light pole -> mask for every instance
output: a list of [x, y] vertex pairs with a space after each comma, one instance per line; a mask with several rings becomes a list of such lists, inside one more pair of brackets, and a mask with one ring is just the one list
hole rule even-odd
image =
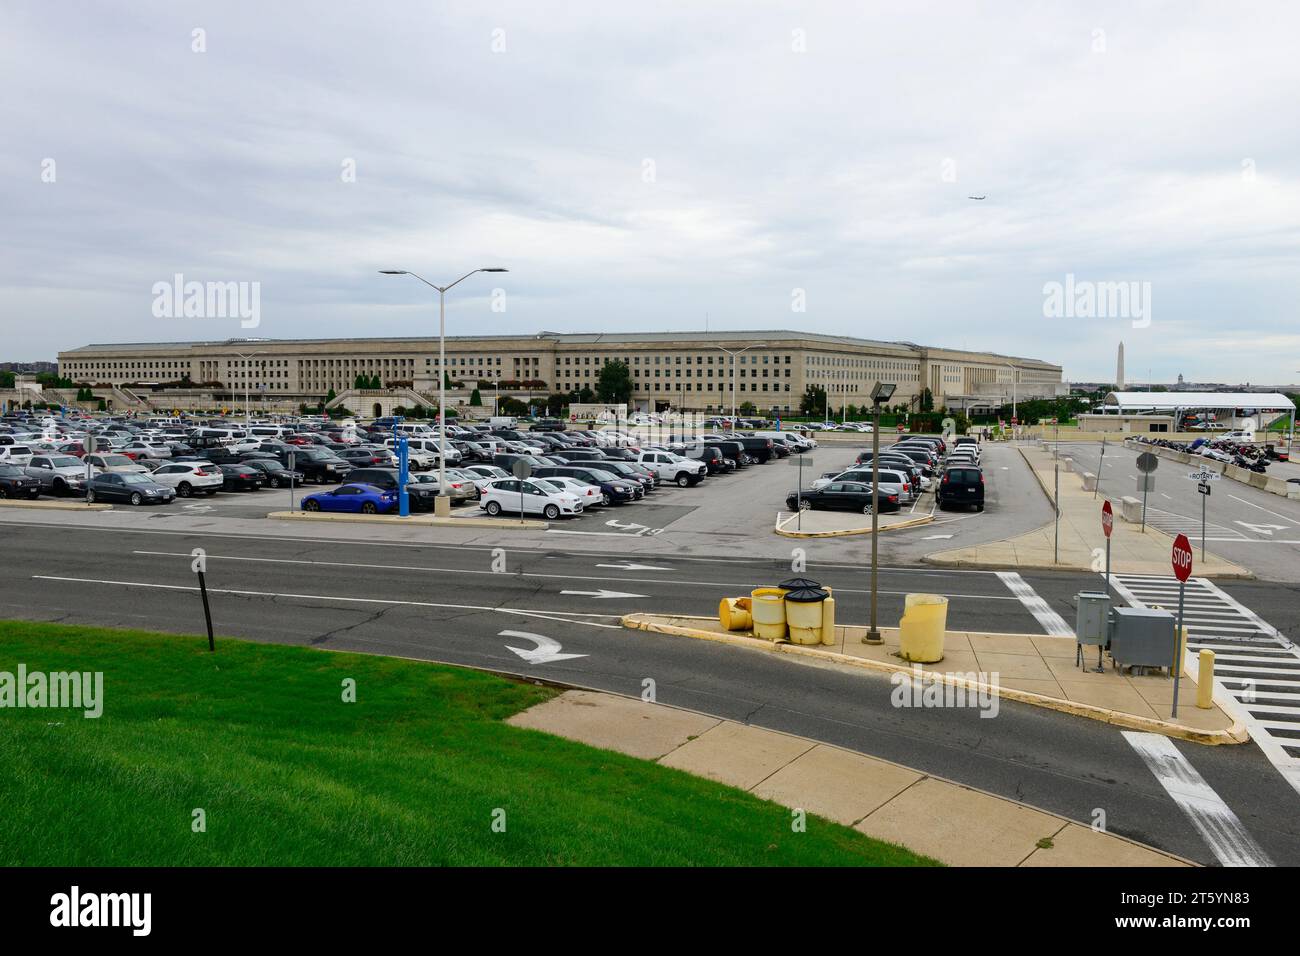
[[736, 419], [736, 357], [741, 354], [753, 348], [766, 347], [767, 343], [763, 342], [758, 342], [739, 350], [733, 351], [717, 345], [713, 347], [731, 356], [731, 374], [732, 418]]
[[1006, 367], [1012, 370], [1012, 383], [1013, 411], [1012, 415], [1013, 423], [1013, 437], [1018, 426], [1014, 423], [1018, 420], [1017, 407], [1017, 392], [1016, 388], [1018, 379], [1018, 370], [1010, 363], [1001, 363]]
[[445, 462], [446, 452], [445, 407], [447, 374], [445, 362], [445, 293], [465, 279], [479, 272], [504, 273], [508, 269], [497, 267], [486, 267], [473, 270], [455, 281], [445, 286], [438, 286], [415, 273], [405, 270], [380, 270], [381, 274], [390, 275], [408, 275], [439, 291], [439, 485], [438, 494], [435, 500], [435, 516], [450, 516], [450, 497], [447, 491]]
[[878, 500], [880, 406], [891, 398], [897, 386], [895, 384], [876, 382], [870, 395], [873, 403], [872, 509], [871, 588], [870, 627], [867, 633], [862, 639], [863, 643], [879, 645], [884, 641], [878, 630], [877, 617], [878, 532]]

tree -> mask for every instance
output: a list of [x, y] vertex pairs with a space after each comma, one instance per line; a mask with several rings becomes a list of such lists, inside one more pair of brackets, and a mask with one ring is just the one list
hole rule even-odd
[[932, 391], [929, 387], [925, 387], [920, 396], [919, 407], [919, 411], [924, 412], [929, 412], [934, 410], [934, 400]]
[[809, 385], [800, 399], [799, 409], [800, 414], [810, 416], [819, 416], [823, 414], [826, 408], [827, 396], [826, 390], [823, 386], [815, 385]]
[[569, 403], [569, 397], [561, 393], [552, 393], [546, 397], [546, 406], [547, 414], [551, 416], [560, 416]]
[[14, 388], [16, 376], [12, 371], [0, 371], [0, 388], [10, 389]]
[[752, 401], [744, 401], [739, 407], [738, 414], [742, 416], [749, 417], [755, 416], [757, 413], [757, 407]]
[[472, 406], [482, 406], [483, 403], [479, 389], [476, 386], [471, 393], [469, 403]]
[[325, 400], [326, 405], [337, 397], [335, 390], [331, 387], [328, 391]]
[[596, 394], [600, 402], [625, 404], [630, 401], [633, 390], [631, 372], [627, 364], [621, 361], [607, 359], [601, 369], [598, 378]]

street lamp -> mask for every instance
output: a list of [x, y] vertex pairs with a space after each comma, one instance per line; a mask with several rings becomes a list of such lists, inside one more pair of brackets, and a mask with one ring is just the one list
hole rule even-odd
[[1010, 363], [1001, 363], [1006, 367], [1012, 370], [1013, 374], [1012, 379], [1012, 384], [1013, 410], [1012, 417], [1013, 421], [1018, 420], [1017, 407], [1017, 393], [1016, 388], [1018, 380], [1018, 371], [1015, 366]]
[[737, 414], [736, 401], [736, 357], [741, 354], [753, 348], [765, 347], [769, 344], [765, 342], [758, 342], [739, 350], [733, 351], [717, 345], [713, 347], [731, 356], [731, 374], [732, 418], [735, 419]]
[[869, 632], [862, 638], [863, 643], [877, 645], [883, 643], [883, 639], [878, 629], [877, 620], [878, 531], [878, 486], [880, 445], [879, 441], [880, 411], [881, 405], [890, 399], [896, 390], [896, 384], [876, 382], [870, 394], [873, 404], [872, 509], [871, 589], [870, 622]]
[[380, 270], [381, 274], [390, 275], [408, 275], [439, 291], [440, 320], [439, 327], [439, 469], [439, 485], [438, 494], [435, 500], [435, 516], [450, 516], [450, 497], [447, 491], [445, 462], [446, 452], [445, 409], [447, 374], [445, 360], [445, 293], [465, 279], [479, 272], [496, 273], [505, 273], [508, 269], [497, 267], [487, 267], [474, 270], [446, 286], [439, 286], [408, 270]]
[[249, 385], [251, 366], [247, 364], [249, 359], [257, 355], [266, 354], [265, 350], [261, 350], [248, 353], [231, 352], [231, 354], [246, 362], [245, 373], [245, 426], [246, 430], [251, 427], [250, 418]]

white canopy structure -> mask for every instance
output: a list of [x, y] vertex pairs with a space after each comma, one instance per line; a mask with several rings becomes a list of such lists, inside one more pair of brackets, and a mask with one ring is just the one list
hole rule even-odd
[[1290, 396], [1280, 393], [1246, 392], [1193, 392], [1117, 391], [1108, 393], [1103, 401], [1103, 413], [1108, 414], [1133, 414], [1144, 413], [1169, 414], [1179, 421], [1185, 413], [1204, 413], [1217, 419], [1226, 418], [1237, 422], [1246, 418], [1255, 418], [1261, 428], [1280, 418], [1287, 417], [1290, 422], [1289, 433], [1294, 434], [1295, 405]]

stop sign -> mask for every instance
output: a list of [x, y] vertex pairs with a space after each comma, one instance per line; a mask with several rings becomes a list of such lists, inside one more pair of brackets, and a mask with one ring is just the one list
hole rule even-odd
[[1113, 528], [1113, 508], [1108, 500], [1103, 503], [1101, 520], [1104, 534], [1108, 538], [1111, 536]]
[[1191, 574], [1193, 561], [1193, 554], [1191, 545], [1186, 535], [1180, 533], [1175, 540], [1172, 550], [1172, 566], [1175, 576], [1182, 582], [1187, 581]]

